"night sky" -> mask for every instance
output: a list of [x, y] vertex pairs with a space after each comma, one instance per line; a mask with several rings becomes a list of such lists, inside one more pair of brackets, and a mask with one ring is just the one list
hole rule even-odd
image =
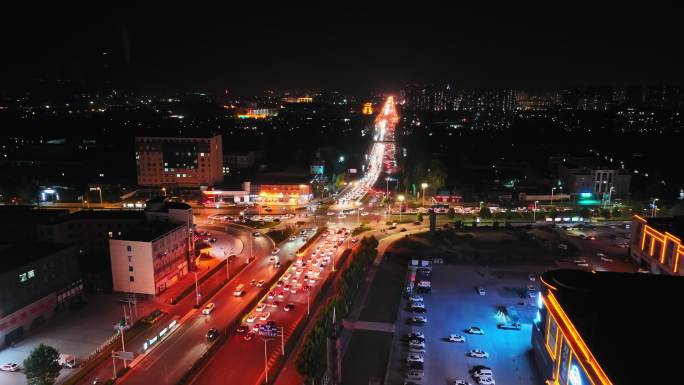
[[566, 6], [519, 1], [507, 6], [429, 6], [423, 1], [415, 1], [406, 6], [397, 1], [383, 6], [351, 5], [347, 2], [328, 2], [324, 5], [289, 5], [295, 2], [281, 2], [278, 6], [254, 0], [241, 5], [199, 10], [192, 8], [192, 2], [148, 8], [68, 10], [64, 9], [18, 12], [0, 27], [3, 55], [0, 66], [2, 84], [21, 87], [29, 79], [48, 78], [85, 79], [102, 76], [103, 63], [110, 65], [115, 84], [137, 90], [162, 91], [197, 89], [254, 92], [265, 89], [292, 90], [334, 88], [352, 92], [394, 90], [409, 82], [449, 83], [454, 87], [505, 87], [545, 89], [574, 85], [607, 84], [619, 85], [663, 83], [682, 84], [683, 57], [679, 11], [651, 1], [634, 8], [623, 2], [616, 6], [597, 6], [598, 2], [569, 2]]

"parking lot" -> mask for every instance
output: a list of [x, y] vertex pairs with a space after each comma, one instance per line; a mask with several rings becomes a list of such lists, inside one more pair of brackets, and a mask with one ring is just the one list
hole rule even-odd
[[[520, 267], [491, 268], [448, 264], [432, 266], [432, 294], [419, 293], [427, 310], [423, 315], [428, 321], [422, 326], [412, 325], [407, 321], [415, 314], [408, 311], [408, 300], [402, 299], [402, 309], [397, 321], [388, 384], [403, 384], [405, 379], [408, 344], [407, 334], [412, 331], [424, 332], [425, 344], [423, 379], [414, 382], [421, 384], [451, 384], [459, 378], [473, 384], [477, 382], [468, 372], [476, 365], [484, 365], [492, 369], [495, 381], [507, 384], [534, 385], [540, 384], [531, 356], [531, 320], [536, 314], [536, 299], [528, 297], [527, 293], [529, 284], [538, 287], [538, 281], [530, 282], [529, 273], [541, 271], [546, 268]], [[513, 320], [504, 318], [505, 313], [518, 319], [521, 324], [521, 330], [504, 330], [497, 328], [498, 324]], [[483, 350], [490, 356], [486, 358], [467, 357], [467, 353], [473, 349]], [[465, 343], [447, 342], [450, 334], [465, 336]], [[473, 335], [465, 332], [471, 326], [482, 328], [485, 335]], [[485, 295], [478, 294], [478, 287], [484, 288]]]

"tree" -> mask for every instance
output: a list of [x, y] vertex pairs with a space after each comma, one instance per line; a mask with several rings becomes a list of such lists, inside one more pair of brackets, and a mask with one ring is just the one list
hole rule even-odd
[[455, 211], [454, 209], [450, 207], [447, 214], [448, 215], [448, 219], [453, 220], [455, 216]]
[[557, 209], [554, 207], [552, 207], [549, 211], [549, 217], [555, 219], [558, 215]]
[[484, 206], [480, 209], [479, 216], [480, 218], [485, 219], [491, 218], [492, 214], [490, 209], [488, 207]]
[[422, 222], [423, 220], [423, 215], [420, 211], [418, 214], [417, 212], [416, 219], [418, 222]]
[[581, 217], [585, 218], [585, 219], [590, 217], [591, 216], [591, 212], [589, 208], [585, 207], [583, 207], [580, 211], [580, 213]]
[[53, 385], [60, 373], [61, 367], [58, 361], [59, 357], [59, 353], [55, 348], [46, 345], [40, 344], [32, 350], [28, 357], [23, 361], [24, 371], [28, 385]]

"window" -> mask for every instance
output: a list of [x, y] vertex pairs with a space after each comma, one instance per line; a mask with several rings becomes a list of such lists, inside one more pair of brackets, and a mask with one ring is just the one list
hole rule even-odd
[[127, 245], [127, 251], [130, 251], [128, 252], [132, 251], [132, 247], [129, 245]]
[[134, 276], [129, 276], [129, 280], [130, 282], [134, 282]]
[[132, 262], [132, 256], [128, 256], [128, 262]]
[[129, 272], [133, 272], [133, 266], [129, 266]]

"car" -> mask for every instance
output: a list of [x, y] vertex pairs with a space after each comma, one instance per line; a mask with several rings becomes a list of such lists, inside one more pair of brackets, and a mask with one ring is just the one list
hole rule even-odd
[[398, 231], [402, 232], [406, 232], [407, 230], [407, 229], [403, 227]]
[[219, 331], [215, 328], [211, 328], [207, 331], [206, 335], [206, 339], [209, 341], [211, 341], [215, 339], [219, 335]]
[[294, 303], [288, 303], [286, 306], [285, 304], [284, 311], [291, 311], [294, 307], [295, 306]]
[[243, 323], [244, 324], [240, 324], [236, 329], [236, 333], [238, 334], [242, 334], [248, 331], [249, 330], [249, 326]]
[[482, 350], [478, 349], [471, 349], [467, 354], [468, 356], [478, 358], [488, 358], [489, 356], [490, 355], [486, 352]]
[[427, 311], [427, 309], [423, 306], [421, 307], [412, 307], [408, 310], [411, 312], [416, 313], [426, 313]]
[[585, 262], [586, 263], [577, 263], [576, 265], [579, 267], [589, 267], [589, 264]]
[[412, 295], [407, 299], [412, 302], [423, 302], [423, 297], [418, 295]]
[[250, 313], [246, 319], [246, 322], [251, 323], [255, 322], [257, 318], [257, 314], [255, 313]]
[[417, 362], [424, 363], [424, 356], [419, 354], [411, 353], [407, 355], [407, 362]]
[[537, 292], [533, 291], [528, 291], [527, 293], [527, 297], [530, 298], [536, 298], [537, 294]]
[[258, 232], [254, 232], [252, 233], [253, 237], [260, 237], [261, 235], [261, 233], [257, 231]]
[[5, 371], [15, 372], [20, 370], [20, 367], [15, 363], [4, 363], [0, 368], [0, 370]]
[[215, 306], [216, 305], [212, 302], [210, 303], [208, 303], [203, 309], [201, 314], [208, 315], [214, 310]]
[[329, 216], [333, 216], [337, 214], [336, 213], [331, 211], [327, 212], [328, 217]]
[[425, 342], [409, 341], [409, 347], [420, 348], [425, 349]]
[[536, 282], [536, 275], [534, 274], [529, 274], [529, 277], [528, 275], [529, 280], [534, 282], [535, 280]]
[[485, 289], [482, 287], [478, 287], [477, 290], [478, 294], [482, 296], [484, 296], [486, 293]]
[[411, 381], [409, 380], [421, 380], [423, 377], [423, 372], [422, 370], [415, 369], [411, 369], [406, 372], [405, 380]]
[[586, 264], [587, 262], [588, 261], [584, 258], [578, 258], [574, 260], [573, 259], [573, 263], [578, 264], [582, 264], [582, 263]]
[[280, 251], [280, 249], [276, 247], [276, 248], [273, 249], [271, 253], [274, 255], [279, 253]]
[[211, 243], [213, 243], [217, 242], [217, 239], [216, 238], [211, 238], [207, 240]]
[[510, 322], [506, 323], [502, 323], [497, 325], [497, 327], [500, 329], [515, 330], [520, 330], [521, 328], [521, 324], [517, 322]]
[[613, 262], [613, 259], [609, 257], [605, 256], [601, 256], [600, 258], [602, 261], [609, 262]]
[[250, 331], [244, 335], [243, 338], [245, 341], [249, 341], [253, 339], [255, 337], [256, 333], [254, 331]]
[[407, 369], [412, 369], [423, 370], [424, 368], [424, 363], [422, 362], [411, 361], [407, 361], [406, 366]]
[[465, 337], [461, 335], [451, 334], [448, 338], [448, 342], [463, 343], [465, 342]]
[[638, 273], [650, 273], [650, 270], [646, 268], [642, 267], [639, 267], [637, 270]]
[[425, 338], [423, 333], [419, 331], [413, 331], [409, 333], [408, 332], [407, 337], [410, 339], [424, 339]]
[[267, 304], [263, 303], [263, 302], [258, 304], [255, 310], [258, 312], [260, 312], [264, 310], [266, 306], [266, 305]]
[[424, 353], [426, 352], [425, 348], [415, 347], [409, 347], [408, 351], [411, 353]]
[[416, 324], [423, 324], [427, 323], [427, 319], [425, 316], [421, 316], [417, 315], [419, 316], [414, 316], [410, 318], [411, 323]]
[[265, 312], [261, 314], [260, 319], [260, 320], [264, 321], [268, 319], [270, 316], [270, 312]]
[[470, 328], [466, 330], [467, 333], [477, 335], [483, 335], [485, 334], [483, 329], [480, 328], [475, 326], [471, 326]]
[[369, 213], [365, 211], [364, 211], [360, 213], [361, 216], [365, 216], [369, 215]]
[[296, 241], [297, 237], [296, 239], [296, 236], [292, 235], [294, 236], [290, 236], [289, 239], [289, 241]]
[[256, 284], [257, 287], [263, 287], [265, 283], [265, 280], [261, 279], [263, 280], [259, 280]]
[[342, 214], [340, 214], [339, 216], [338, 214], [338, 219], [342, 219], [346, 218], [346, 215]]
[[477, 384], [480, 385], [495, 385], [495, 381], [494, 381], [493, 377], [489, 376], [481, 376], [477, 378]]
[[471, 385], [470, 383], [462, 379], [457, 379], [451, 384], [454, 385]]

